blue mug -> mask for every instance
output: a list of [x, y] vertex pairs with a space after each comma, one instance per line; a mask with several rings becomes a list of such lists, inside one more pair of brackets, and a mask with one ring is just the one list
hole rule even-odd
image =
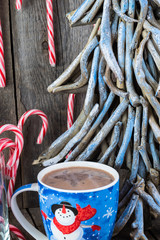
[[[26, 231], [32, 235], [35, 239], [40, 240], [89, 240], [93, 239], [94, 240], [109, 240], [112, 236], [118, 207], [119, 191], [119, 176], [116, 170], [106, 165], [93, 162], [69, 162], [65, 163], [60, 163], [56, 165], [53, 165], [42, 170], [38, 175], [38, 183], [31, 184], [20, 187], [13, 195], [11, 201], [11, 208], [16, 218]], [[65, 190], [51, 187], [43, 183], [42, 180], [43, 176], [52, 171], [72, 167], [86, 167], [98, 169], [105, 171], [114, 177], [114, 181], [108, 185], [98, 188], [86, 190]], [[23, 216], [17, 204], [17, 200], [16, 199], [19, 194], [26, 191], [37, 191], [39, 195], [39, 201], [42, 218], [47, 237], [30, 224]]]

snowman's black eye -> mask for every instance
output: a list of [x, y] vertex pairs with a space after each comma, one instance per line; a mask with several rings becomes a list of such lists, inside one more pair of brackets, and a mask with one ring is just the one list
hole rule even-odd
[[66, 211], [69, 212], [69, 210]]

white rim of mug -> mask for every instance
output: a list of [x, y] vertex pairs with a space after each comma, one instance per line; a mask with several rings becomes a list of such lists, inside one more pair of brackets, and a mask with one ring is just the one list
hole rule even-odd
[[[86, 161], [78, 162], [74, 161], [76, 162], [59, 163], [55, 165], [52, 165], [40, 171], [37, 177], [38, 181], [39, 182], [44, 186], [50, 189], [55, 190], [60, 192], [73, 193], [84, 193], [95, 192], [107, 189], [113, 186], [117, 183], [119, 179], [119, 175], [117, 171], [111, 167], [107, 165], [99, 163]], [[114, 181], [111, 183], [102, 187], [86, 190], [69, 190], [53, 187], [47, 185], [41, 181], [44, 175], [50, 172], [55, 170], [59, 170], [65, 168], [70, 168], [72, 167], [84, 167], [93, 168], [105, 171], [110, 174], [114, 177]]]

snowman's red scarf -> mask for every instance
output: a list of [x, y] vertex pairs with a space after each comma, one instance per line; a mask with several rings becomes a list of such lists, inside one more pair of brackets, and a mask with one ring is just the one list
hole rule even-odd
[[69, 234], [73, 232], [77, 229], [78, 229], [78, 228], [80, 225], [81, 221], [77, 219], [77, 216], [74, 223], [70, 225], [66, 226], [60, 224], [55, 217], [54, 217], [53, 221], [55, 225], [59, 230], [60, 231], [64, 234]]
[[78, 215], [76, 216], [75, 221], [73, 224], [67, 226], [63, 225], [60, 224], [55, 217], [54, 217], [53, 221], [55, 225], [59, 230], [60, 231], [64, 234], [69, 234], [75, 231], [80, 225], [82, 220], [83, 221], [87, 220], [93, 217], [96, 213], [96, 209], [93, 208], [89, 205], [84, 208], [82, 208], [77, 204], [76, 206], [78, 211]]

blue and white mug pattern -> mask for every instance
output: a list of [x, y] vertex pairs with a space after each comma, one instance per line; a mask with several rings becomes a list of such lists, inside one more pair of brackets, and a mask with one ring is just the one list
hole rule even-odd
[[[48, 239], [51, 240], [98, 240], [110, 240], [112, 236], [118, 207], [119, 189], [119, 177], [117, 172], [112, 168], [102, 164], [91, 162], [70, 162], [66, 163], [62, 163], [43, 169], [38, 175], [38, 184], [25, 185], [16, 191], [12, 198], [11, 205], [12, 210], [16, 218], [21, 224], [35, 239], [40, 240]], [[79, 166], [101, 169], [108, 172], [114, 176], [114, 181], [108, 185], [97, 189], [80, 191], [58, 189], [47, 186], [41, 181], [44, 175], [49, 172], [57, 169], [69, 167], [81, 167]], [[18, 208], [16, 200], [17, 195], [25, 191], [38, 191], [39, 197], [40, 209], [45, 230], [48, 238], [47, 238], [30, 224], [26, 226], [26, 222], [23, 222], [24, 218], [19, 210], [17, 214], [17, 208]]]

